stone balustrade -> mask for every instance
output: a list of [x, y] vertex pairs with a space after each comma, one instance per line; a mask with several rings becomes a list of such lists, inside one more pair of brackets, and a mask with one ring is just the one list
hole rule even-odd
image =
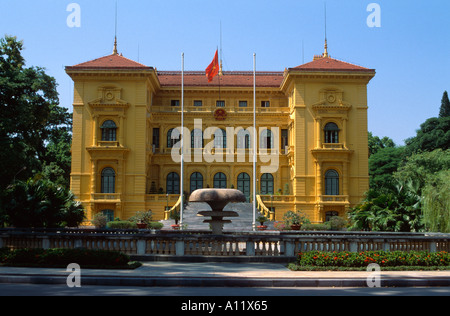
[[427, 251], [431, 252], [450, 251], [450, 234], [419, 234], [347, 232], [246, 232], [226, 233], [222, 235], [213, 235], [209, 232], [203, 231], [143, 231], [137, 230], [121, 231], [84, 229], [45, 230], [30, 230], [0, 229], [0, 248], [6, 247], [11, 248], [76, 248], [97, 249], [119, 251], [132, 256], [144, 257], [171, 256], [179, 257], [184, 256], [254, 257], [270, 259], [277, 258], [293, 258], [297, 253], [317, 250], [324, 251], [348, 251], [353, 252], [382, 250], [387, 251]]

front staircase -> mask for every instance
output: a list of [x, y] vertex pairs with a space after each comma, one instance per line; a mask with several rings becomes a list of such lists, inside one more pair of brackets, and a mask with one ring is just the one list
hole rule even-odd
[[[252, 231], [253, 213], [253, 205], [250, 203], [229, 203], [224, 209], [224, 211], [233, 211], [238, 213], [240, 217], [223, 218], [226, 220], [230, 220], [233, 222], [229, 224], [224, 224], [224, 232], [231, 231], [235, 232], [242, 231]], [[203, 223], [204, 220], [211, 218], [197, 215], [199, 211], [210, 211], [211, 209], [207, 203], [194, 203], [190, 202], [185, 207], [183, 213], [183, 224], [187, 230], [209, 230], [209, 223]], [[171, 229], [170, 227], [174, 224], [174, 220], [163, 220], [164, 228], [162, 229]], [[268, 230], [273, 230], [273, 222], [266, 222], [265, 225], [268, 226]], [[257, 209], [256, 214], [256, 219], [260, 214]], [[255, 224], [258, 226], [261, 224], [257, 223]]]

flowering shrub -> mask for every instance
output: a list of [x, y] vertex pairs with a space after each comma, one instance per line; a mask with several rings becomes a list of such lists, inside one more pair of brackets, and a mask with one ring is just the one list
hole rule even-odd
[[373, 262], [383, 267], [406, 266], [450, 266], [450, 254], [447, 252], [442, 252], [432, 253], [421, 251], [404, 252], [400, 251], [387, 252], [385, 251], [369, 251], [356, 253], [350, 252], [333, 252], [311, 251], [313, 252], [299, 253], [297, 257], [297, 264], [301, 266], [340, 267], [366, 267]]
[[274, 222], [274, 227], [275, 229], [280, 231], [287, 230], [288, 230], [288, 228], [285, 223], [281, 221], [276, 221], [278, 222]]

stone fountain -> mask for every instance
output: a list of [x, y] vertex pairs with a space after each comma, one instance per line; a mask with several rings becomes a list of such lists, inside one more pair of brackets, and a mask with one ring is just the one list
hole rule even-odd
[[222, 211], [228, 203], [237, 203], [246, 201], [245, 195], [241, 191], [232, 189], [200, 189], [195, 191], [190, 195], [189, 202], [202, 202], [206, 203], [211, 207], [212, 211], [202, 211], [197, 214], [201, 216], [210, 217], [212, 218], [202, 221], [205, 223], [210, 223], [213, 234], [218, 235], [222, 234], [223, 230], [223, 225], [227, 223], [231, 223], [231, 220], [224, 220], [224, 217], [239, 217], [238, 213], [233, 211]]

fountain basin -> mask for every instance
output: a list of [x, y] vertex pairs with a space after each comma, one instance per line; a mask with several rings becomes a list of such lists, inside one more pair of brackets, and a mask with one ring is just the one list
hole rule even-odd
[[213, 210], [217, 210], [222, 211], [227, 204], [232, 203], [246, 202], [245, 195], [241, 191], [233, 189], [200, 189], [193, 192], [190, 196], [189, 202], [204, 202], [208, 203]]
[[222, 234], [223, 230], [223, 224], [230, 223], [232, 222], [229, 220], [224, 220], [223, 217], [238, 217], [239, 213], [232, 211], [223, 211], [224, 207], [230, 203], [237, 203], [246, 201], [245, 195], [241, 191], [233, 189], [200, 189], [193, 192], [189, 198], [189, 202], [200, 202], [207, 203], [211, 207], [212, 211], [202, 211], [198, 213], [198, 215], [212, 218], [204, 221], [204, 223], [210, 223], [214, 235], [215, 234]]

